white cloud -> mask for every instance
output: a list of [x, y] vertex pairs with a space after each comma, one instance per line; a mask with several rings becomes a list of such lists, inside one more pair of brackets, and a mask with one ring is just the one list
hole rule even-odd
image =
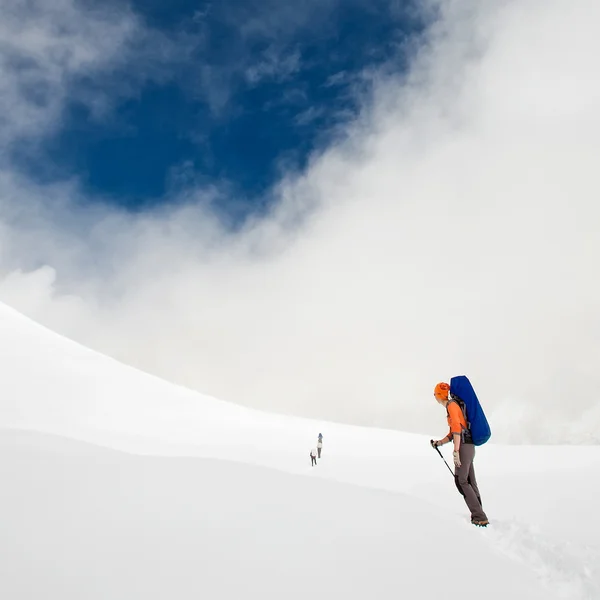
[[285, 52], [271, 44], [262, 54], [259, 61], [250, 65], [246, 70], [245, 76], [248, 83], [255, 85], [261, 81], [267, 79], [283, 82], [300, 69], [300, 54], [298, 50], [290, 52]]
[[100, 12], [86, 18], [71, 0], [57, 0], [51, 3], [36, 0], [24, 4], [15, 0], [3, 0], [0, 27], [1, 50], [0, 54], [3, 76], [0, 82], [0, 113], [2, 117], [2, 141], [13, 140], [16, 135], [38, 135], [49, 127], [57, 126], [61, 111], [67, 98], [69, 80], [91, 71], [102, 71], [105, 66], [115, 61], [136, 28], [136, 22], [131, 14]]
[[[62, 112], [68, 102], [78, 102], [89, 109], [92, 118], [100, 119], [108, 117], [114, 101], [137, 93], [141, 84], [148, 80], [163, 81], [173, 77], [172, 67], [186, 58], [197, 41], [185, 34], [169, 37], [158, 31], [145, 28], [139, 18], [127, 8], [101, 7], [87, 8], [74, 0], [58, 0], [51, 2], [35, 0], [25, 3], [14, 0], [1, 0], [2, 17], [0, 24], [0, 64], [3, 76], [0, 82], [0, 141], [7, 147], [17, 140], [39, 140], [49, 133], [60, 129], [63, 123]], [[127, 68], [127, 76], [123, 77], [123, 70]]]
[[[594, 392], [600, 385], [597, 366], [600, 355], [600, 293], [595, 273], [600, 251], [597, 162], [600, 121], [596, 108], [600, 95], [598, 22], [600, 7], [595, 0], [443, 3], [440, 18], [408, 77], [382, 75], [359, 121], [348, 126], [347, 136], [315, 159], [305, 174], [281, 182], [280, 201], [267, 218], [254, 221], [240, 234], [227, 233], [208, 208], [212, 192], [190, 190], [186, 206], [132, 217], [104, 208], [91, 213], [72, 207], [79, 193], [75, 184], [42, 189], [5, 174], [0, 183], [3, 230], [0, 261], [6, 275], [0, 287], [0, 296], [60, 331], [133, 364], [223, 398], [264, 408], [426, 432], [439, 423], [439, 408], [432, 403], [432, 385], [459, 372], [470, 375], [504, 439], [536, 441], [597, 440], [600, 424]], [[41, 270], [45, 263], [57, 271]]]

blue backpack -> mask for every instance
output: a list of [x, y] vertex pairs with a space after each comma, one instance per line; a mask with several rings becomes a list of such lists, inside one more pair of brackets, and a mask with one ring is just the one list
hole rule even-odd
[[469, 428], [474, 445], [479, 446], [487, 442], [491, 436], [491, 430], [482, 408], [475, 392], [470, 382], [466, 376], [456, 376], [451, 379], [450, 384], [450, 394], [457, 397], [464, 405], [465, 418], [467, 422], [467, 427]]

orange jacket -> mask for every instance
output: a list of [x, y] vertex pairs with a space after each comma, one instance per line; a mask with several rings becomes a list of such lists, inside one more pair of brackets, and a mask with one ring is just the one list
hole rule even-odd
[[457, 402], [449, 402], [447, 406], [447, 419], [449, 427], [449, 432], [448, 436], [451, 441], [453, 438], [453, 434], [462, 434], [463, 430], [467, 430], [467, 424], [463, 413]]

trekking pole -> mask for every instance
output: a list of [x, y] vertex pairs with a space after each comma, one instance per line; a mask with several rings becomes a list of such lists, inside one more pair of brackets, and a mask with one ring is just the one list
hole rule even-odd
[[452, 470], [448, 464], [446, 460], [439, 449], [439, 447], [433, 445], [433, 440], [430, 441], [430, 442], [433, 448], [437, 451], [439, 455], [442, 459], [446, 465], [453, 477], [455, 477], [455, 473]]

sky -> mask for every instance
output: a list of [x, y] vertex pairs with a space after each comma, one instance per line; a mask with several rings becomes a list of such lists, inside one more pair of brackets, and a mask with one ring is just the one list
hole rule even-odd
[[[89, 202], [99, 197], [133, 210], [162, 203], [168, 194], [192, 181], [209, 185], [216, 182], [227, 187], [229, 193], [218, 202], [221, 210], [240, 219], [264, 207], [269, 189], [286, 169], [303, 169], [311, 152], [329, 142], [340, 126], [359, 111], [357, 93], [367, 89], [367, 71], [391, 60], [397, 70], [405, 70], [410, 40], [423, 29], [423, 18], [411, 3], [400, 3], [327, 0], [292, 8], [272, 0], [231, 0], [220, 3], [181, 0], [173, 3], [135, 2], [129, 6], [130, 19], [143, 29], [147, 49], [126, 59], [109, 76], [108, 84], [84, 69], [72, 79], [79, 93], [66, 99], [60, 110], [60, 126], [43, 139], [21, 141], [12, 147], [13, 161], [29, 178], [46, 183], [76, 175]], [[95, 119], [89, 101], [99, 92], [110, 105], [110, 114]], [[148, 58], [146, 52], [158, 44], [168, 49], [167, 56], [152, 57], [150, 65], [139, 65]], [[127, 6], [117, 0], [106, 13], [115, 19]], [[133, 78], [140, 78], [134, 88], [119, 89]], [[160, 68], [161, 74], [144, 71]], [[25, 16], [35, 22], [35, 13]]]
[[468, 374], [485, 405], [498, 438], [516, 442], [597, 441], [600, 323], [597, 312], [600, 295], [595, 273], [600, 254], [597, 162], [600, 121], [596, 109], [600, 95], [597, 30], [600, 14], [596, 1], [427, 1], [412, 5], [392, 0], [308, 1], [293, 7], [269, 0], [207, 4], [112, 1], [105, 4], [1, 0], [0, 55], [4, 75], [0, 90], [0, 299], [58, 332], [144, 370], [227, 400], [274, 411], [421, 432], [429, 426], [433, 385], [458, 373]]

